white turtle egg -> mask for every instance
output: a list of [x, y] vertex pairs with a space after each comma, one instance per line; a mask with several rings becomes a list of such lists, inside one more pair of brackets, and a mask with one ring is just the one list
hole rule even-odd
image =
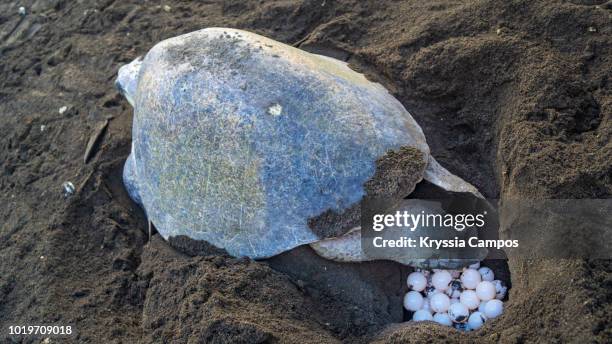
[[448, 309], [450, 305], [450, 300], [448, 296], [446, 294], [442, 293], [438, 293], [438, 294], [433, 295], [430, 300], [430, 304], [431, 308], [434, 312], [439, 313], [446, 312]]
[[407, 276], [407, 284], [410, 289], [417, 291], [423, 291], [425, 288], [427, 284], [427, 280], [425, 276], [420, 272], [413, 272]]
[[480, 300], [478, 297], [476, 292], [472, 290], [466, 290], [461, 293], [460, 298], [459, 298], [461, 303], [465, 305], [468, 309], [472, 310], [478, 308], [479, 304], [480, 304]]
[[433, 315], [433, 321], [445, 326], [451, 326], [454, 324], [453, 323], [449, 315], [445, 312], [446, 313], [437, 313]]
[[445, 291], [448, 287], [451, 281], [452, 281], [452, 277], [450, 273], [445, 270], [441, 270], [437, 272], [432, 276], [432, 283], [435, 288], [441, 291]]
[[428, 298], [424, 298], [423, 300], [423, 304], [421, 308], [421, 309], [426, 310], [427, 310], [431, 313], [433, 313], [432, 308], [431, 310], [430, 300]]
[[503, 281], [498, 280], [494, 280], [492, 283], [495, 285], [496, 293], [495, 299], [502, 300], [505, 298], [507, 291], [508, 288], [506, 286]]
[[490, 268], [486, 267], [482, 267], [478, 269], [478, 272], [480, 273], [482, 281], [493, 281], [494, 279], [494, 273]]
[[495, 286], [492, 282], [486, 281], [482, 281], [477, 285], [476, 290], [476, 294], [479, 299], [483, 301], [487, 301], [495, 298], [496, 296], [496, 290]]
[[499, 316], [503, 313], [503, 302], [499, 300], [495, 299], [486, 302], [484, 309], [484, 313], [487, 319], [490, 319], [495, 318]]
[[475, 269], [475, 270], [479, 269], [480, 265], [480, 262], [478, 262], [473, 264], [472, 264], [467, 267], [470, 269]]
[[420, 310], [416, 311], [413, 315], [412, 320], [415, 321], [425, 321], [429, 320], [429, 321], [433, 320], [433, 316], [432, 315], [429, 311], [420, 309], [422, 310]]
[[477, 311], [484, 314], [484, 308], [486, 304], [486, 301], [481, 301], [480, 303]]
[[404, 297], [403, 304], [406, 309], [410, 311], [417, 311], [421, 309], [423, 305], [423, 297], [419, 292], [415, 291], [409, 291]]
[[486, 320], [486, 318], [483, 313], [476, 311], [478, 312], [473, 312], [469, 317], [467, 322], [470, 328], [474, 330], [481, 328], [484, 324]]
[[469, 316], [469, 309], [462, 303], [457, 303], [450, 305], [450, 306], [448, 310], [448, 314], [452, 321], [456, 323], [459, 323], [466, 322]]
[[472, 269], [466, 269], [462, 274], [460, 279], [463, 285], [464, 289], [475, 289], [477, 285], [481, 282], [481, 277], [480, 273], [476, 270]]

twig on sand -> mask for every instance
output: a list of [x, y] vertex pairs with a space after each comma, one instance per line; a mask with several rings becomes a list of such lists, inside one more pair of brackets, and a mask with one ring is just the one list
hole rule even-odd
[[94, 153], [95, 153], [95, 149], [99, 140], [103, 135], [108, 125], [111, 118], [113, 117], [110, 117], [99, 123], [96, 126], [93, 133], [90, 138], [87, 144], [84, 156], [84, 163], [86, 164]]

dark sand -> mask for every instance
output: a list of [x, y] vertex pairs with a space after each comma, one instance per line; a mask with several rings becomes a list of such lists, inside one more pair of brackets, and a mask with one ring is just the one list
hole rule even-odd
[[[76, 325], [75, 343], [164, 342], [168, 343], [387, 342], [526, 342], [583, 343], [612, 341], [612, 265], [610, 261], [509, 259], [512, 287], [504, 316], [467, 335], [432, 323], [388, 325], [402, 320], [401, 297], [406, 268], [382, 262], [345, 266], [317, 259], [308, 248], [300, 248], [264, 263], [232, 258], [203, 245], [197, 257], [178, 253], [156, 235], [148, 242], [144, 214], [128, 199], [119, 176], [130, 147], [131, 108], [112, 86], [118, 69], [162, 39], [214, 25], [247, 29], [310, 50], [344, 59], [388, 87], [422, 125], [434, 156], [449, 169], [477, 186], [488, 197], [609, 198], [612, 193], [612, 91], [612, 3], [604, 1], [375, 1], [276, 1], [176, 2], [167, 11], [155, 1], [3, 1], [0, 5], [0, 202], [0, 324], [4, 342], [39, 342], [43, 337], [22, 339], [4, 337], [8, 325], [52, 323]], [[97, 125], [113, 116], [88, 164], [83, 163], [85, 148]], [[72, 180], [78, 191], [68, 199], [62, 196], [61, 183]], [[16, 12], [20, 4], [31, 12], [22, 21]], [[63, 114], [57, 113], [61, 106], [69, 106]]]

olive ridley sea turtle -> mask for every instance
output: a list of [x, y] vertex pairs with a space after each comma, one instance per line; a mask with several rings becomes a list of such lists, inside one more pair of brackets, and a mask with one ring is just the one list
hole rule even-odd
[[[400, 200], [409, 195], [423, 178], [447, 191], [479, 193], [473, 186], [443, 168], [431, 155], [422, 130], [406, 109], [383, 87], [349, 68], [345, 62], [304, 51], [247, 31], [225, 28], [208, 28], [161, 41], [145, 55], [120, 68], [116, 85], [134, 108], [131, 153], [124, 167], [124, 183], [132, 199], [142, 206], [150, 220], [165, 239], [182, 235], [212, 244], [235, 256], [247, 256], [255, 259], [271, 257], [300, 245], [309, 244], [323, 257], [344, 261], [366, 261], [359, 248], [359, 203], [365, 197], [387, 197]], [[414, 262], [396, 259], [402, 263]]]

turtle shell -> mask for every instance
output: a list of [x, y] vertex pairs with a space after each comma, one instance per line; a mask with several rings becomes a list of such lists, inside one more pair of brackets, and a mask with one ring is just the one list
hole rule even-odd
[[400, 199], [410, 193], [423, 176], [429, 155], [429, 149], [421, 129], [405, 108], [381, 85], [368, 80], [341, 61], [303, 51], [250, 32], [220, 28], [209, 28], [166, 40], [154, 46], [138, 64], [138, 69], [124, 90], [134, 107], [132, 151], [124, 171], [124, 180], [131, 197], [141, 204], [163, 238], [182, 235], [198, 240], [204, 240], [236, 256], [263, 258], [272, 256], [300, 245], [343, 234], [359, 223], [359, 201], [371, 194], [386, 194]]

